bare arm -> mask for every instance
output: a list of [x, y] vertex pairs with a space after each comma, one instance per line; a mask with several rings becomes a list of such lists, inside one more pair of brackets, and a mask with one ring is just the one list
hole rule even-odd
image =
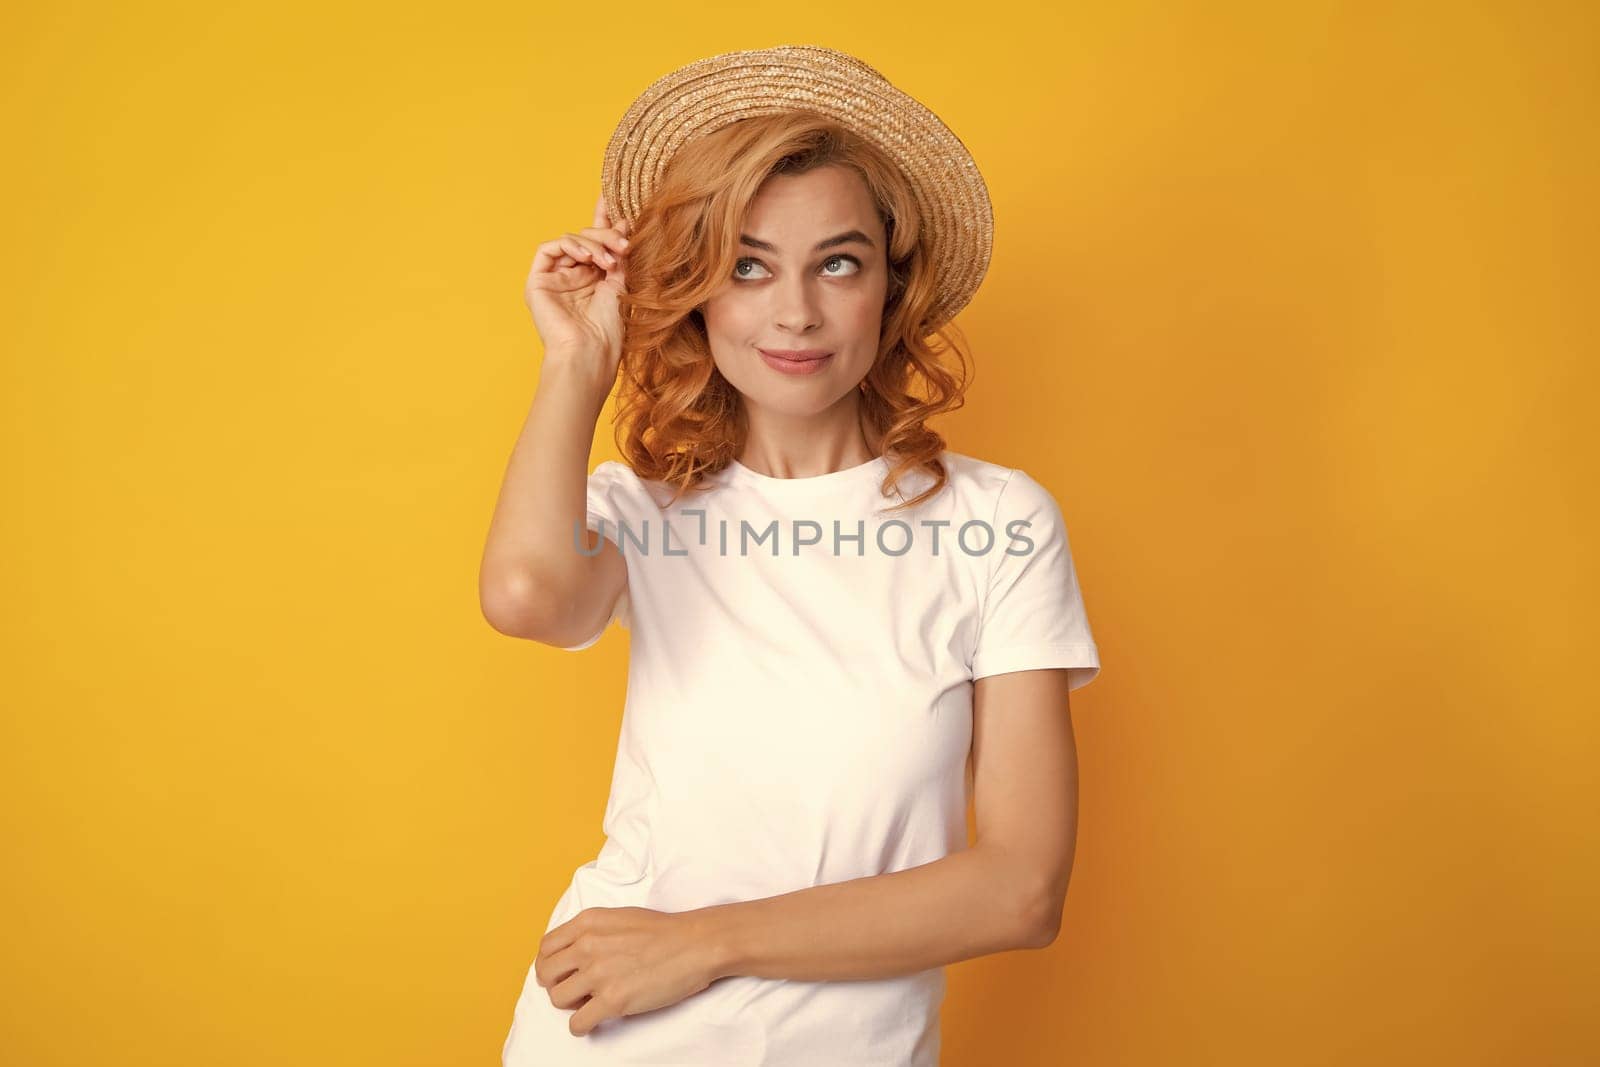
[[713, 976], [736, 974], [802, 980], [875, 978], [905, 974], [1000, 951], [1048, 946], [1058, 933], [1075, 848], [1077, 769], [1065, 669], [996, 674], [975, 682], [973, 757], [977, 839], [973, 847], [912, 869], [806, 889], [764, 899], [714, 906], [689, 913], [704, 921]]
[[587, 538], [594, 536], [585, 530], [587, 467], [591, 441], [607, 392], [575, 357], [547, 351], [532, 405], [507, 466], [480, 566], [479, 591], [483, 616], [500, 633], [565, 647], [584, 641], [606, 622], [626, 583], [626, 568], [617, 546], [606, 539], [599, 554], [587, 555], [576, 550], [575, 528]]
[[618, 300], [625, 284], [621, 264], [627, 245], [620, 228], [610, 228], [603, 199], [596, 203], [594, 225], [577, 234], [569, 233], [538, 247], [525, 294], [546, 352], [532, 405], [508, 463], [480, 563], [479, 598], [485, 618], [498, 632], [560, 646], [573, 646], [593, 635], [606, 622], [626, 583], [626, 567], [617, 546], [604, 538], [598, 555], [578, 551], [575, 533], [583, 530], [584, 548], [594, 547], [586, 530], [588, 457], [594, 430], [617, 373], [622, 337]]

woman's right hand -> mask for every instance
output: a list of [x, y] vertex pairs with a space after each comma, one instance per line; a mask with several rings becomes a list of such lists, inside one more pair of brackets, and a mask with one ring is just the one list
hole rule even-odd
[[539, 246], [526, 284], [525, 297], [547, 355], [554, 351], [603, 362], [610, 371], [607, 380], [614, 379], [621, 352], [623, 333], [618, 301], [626, 286], [623, 265], [628, 243], [626, 222], [612, 226], [603, 195], [596, 202], [593, 225], [576, 233], [566, 233]]

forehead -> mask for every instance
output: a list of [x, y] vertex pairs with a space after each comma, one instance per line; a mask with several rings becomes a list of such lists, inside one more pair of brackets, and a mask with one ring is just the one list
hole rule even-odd
[[747, 216], [745, 231], [770, 240], [773, 233], [809, 234], [857, 227], [872, 235], [880, 225], [872, 197], [862, 176], [852, 168], [828, 164], [800, 174], [774, 174], [766, 179], [751, 204]]

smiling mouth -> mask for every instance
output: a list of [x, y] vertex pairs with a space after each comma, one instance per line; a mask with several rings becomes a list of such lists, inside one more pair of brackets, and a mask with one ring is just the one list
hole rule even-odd
[[778, 374], [793, 378], [821, 375], [829, 366], [837, 353], [820, 350], [775, 350], [757, 348], [764, 364]]
[[798, 350], [787, 350], [758, 348], [761, 353], [772, 358], [792, 362], [809, 362], [825, 358], [833, 354], [825, 350], [816, 349]]

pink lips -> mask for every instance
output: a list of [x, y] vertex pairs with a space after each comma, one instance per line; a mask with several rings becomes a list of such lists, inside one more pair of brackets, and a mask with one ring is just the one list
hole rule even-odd
[[817, 373], [829, 362], [833, 354], [827, 350], [817, 349], [787, 350], [758, 348], [763, 360], [771, 367], [783, 373], [794, 375], [803, 375]]

